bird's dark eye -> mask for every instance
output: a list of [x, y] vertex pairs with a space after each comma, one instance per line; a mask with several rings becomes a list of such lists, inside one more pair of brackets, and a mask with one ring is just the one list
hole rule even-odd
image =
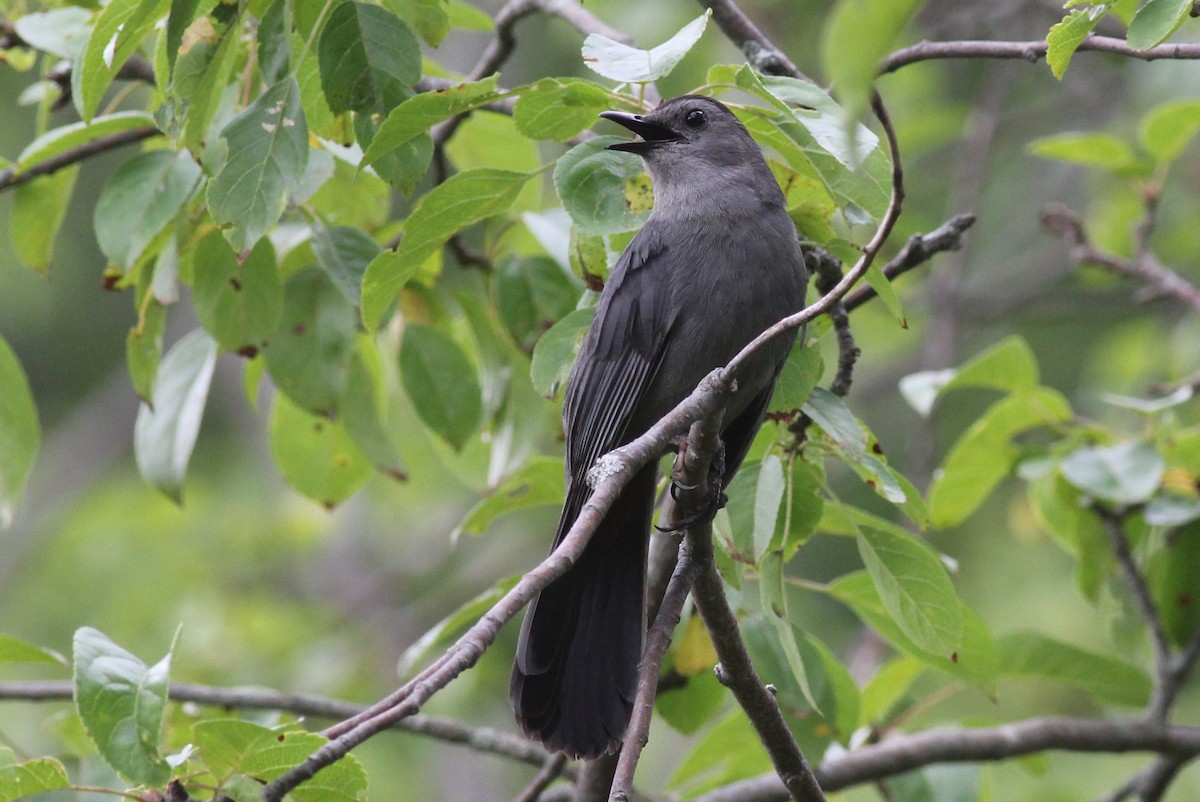
[[702, 128], [708, 121], [706, 113], [697, 109], [689, 111], [686, 115], [684, 122], [689, 128], [696, 129]]

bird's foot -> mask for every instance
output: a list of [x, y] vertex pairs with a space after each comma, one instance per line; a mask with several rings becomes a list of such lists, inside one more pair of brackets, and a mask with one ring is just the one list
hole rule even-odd
[[[660, 532], [680, 531], [713, 519], [718, 511], [728, 503], [728, 497], [724, 490], [725, 449], [722, 441], [710, 466], [707, 478], [707, 491], [701, 505], [692, 513], [681, 518], [673, 518], [667, 526], [655, 526]], [[699, 488], [698, 484], [687, 484], [680, 481], [675, 475], [672, 479], [669, 490], [671, 498], [678, 504], [682, 502], [679, 493], [691, 493]]]

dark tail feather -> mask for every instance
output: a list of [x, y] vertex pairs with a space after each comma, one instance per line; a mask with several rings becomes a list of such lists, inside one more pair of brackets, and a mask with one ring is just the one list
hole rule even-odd
[[[644, 580], [647, 542], [654, 501], [656, 470], [653, 464], [637, 474], [612, 507], [574, 568], [547, 588], [531, 604], [522, 628], [510, 688], [510, 697], [518, 722], [529, 736], [543, 742], [548, 749], [581, 758], [593, 758], [616, 749], [622, 738], [632, 710], [644, 632]], [[572, 525], [584, 500], [569, 492], [555, 547]]]

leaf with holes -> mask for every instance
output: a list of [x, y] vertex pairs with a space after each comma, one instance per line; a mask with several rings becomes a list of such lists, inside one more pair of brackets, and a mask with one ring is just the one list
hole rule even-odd
[[250, 106], [236, 116], [222, 130], [220, 136], [228, 144], [228, 158], [208, 187], [208, 203], [214, 221], [226, 228], [226, 236], [236, 251], [249, 249], [278, 221], [284, 210], [288, 196], [298, 189], [306, 171], [308, 152], [308, 134], [296, 79], [292, 76], [272, 86]]

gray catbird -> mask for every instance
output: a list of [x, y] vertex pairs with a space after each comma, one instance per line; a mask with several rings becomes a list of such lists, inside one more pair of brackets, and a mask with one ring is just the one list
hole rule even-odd
[[[667, 101], [646, 115], [607, 111], [600, 115], [641, 135], [641, 139], [608, 147], [641, 155], [654, 184], [654, 204], [651, 216], [620, 257], [600, 297], [595, 316], [570, 375], [564, 402], [567, 495], [553, 547], [571, 528], [590, 492], [584, 476], [598, 457], [640, 435], [691, 392], [708, 372], [724, 364], [768, 326], [803, 307], [807, 277], [796, 231], [785, 207], [784, 197], [753, 138], [725, 106], [709, 97], [683, 96]], [[520, 726], [551, 750], [591, 759], [618, 747], [630, 718], [645, 627], [643, 606], [646, 556], [658, 467], [652, 463], [632, 477], [598, 528], [576, 565], [534, 599], [523, 623], [509, 694]], [[778, 337], [757, 352], [737, 376], [738, 389], [726, 410], [721, 435], [724, 451], [721, 486], [729, 482], [751, 445], [795, 336]]]

